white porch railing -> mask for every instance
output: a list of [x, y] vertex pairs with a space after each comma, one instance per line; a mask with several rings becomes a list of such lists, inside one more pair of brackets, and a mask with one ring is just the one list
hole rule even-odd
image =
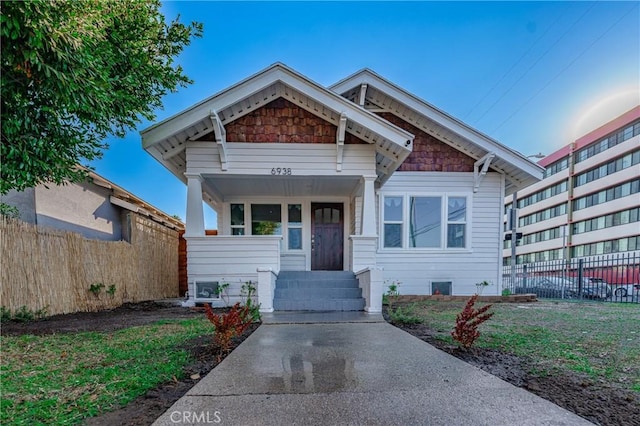
[[[217, 281], [221, 283], [226, 282], [230, 284], [227, 290], [227, 301], [230, 305], [242, 300], [241, 287], [244, 282], [251, 281], [258, 284], [258, 302], [266, 307], [272, 304], [273, 295], [271, 290], [271, 300], [260, 300], [260, 293], [259, 270], [267, 270], [276, 277], [280, 269], [280, 244], [281, 236], [199, 236], [197, 237], [187, 237], [187, 268], [189, 287], [190, 302], [195, 303], [196, 292], [194, 286], [194, 282], [204, 280]], [[212, 301], [217, 303], [221, 305], [222, 301]], [[262, 291], [263, 296], [269, 294]]]
[[359, 282], [359, 286], [362, 290], [362, 293], [365, 300], [365, 311], [371, 313], [378, 313], [382, 312], [383, 280], [383, 273], [381, 268], [370, 267], [356, 272], [356, 277]]

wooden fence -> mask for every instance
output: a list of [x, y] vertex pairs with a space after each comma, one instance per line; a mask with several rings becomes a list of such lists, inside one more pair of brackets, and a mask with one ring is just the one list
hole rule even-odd
[[[10, 219], [0, 219], [0, 305], [14, 312], [24, 306], [31, 311], [46, 309], [47, 315], [51, 315], [84, 311], [94, 311], [113, 308], [127, 302], [137, 302], [178, 296], [178, 233], [135, 214], [131, 214], [131, 242], [88, 240], [79, 234], [49, 229]], [[92, 285], [95, 291], [90, 291]]]

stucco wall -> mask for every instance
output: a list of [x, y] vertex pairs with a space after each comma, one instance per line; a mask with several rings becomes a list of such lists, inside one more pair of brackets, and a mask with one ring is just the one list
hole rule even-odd
[[36, 224], [79, 233], [87, 238], [114, 241], [122, 239], [121, 209], [111, 204], [110, 197], [111, 191], [90, 183], [83, 183], [60, 186], [51, 185], [48, 189], [43, 186], [35, 187]]
[[35, 191], [33, 188], [29, 188], [24, 191], [19, 192], [14, 190], [9, 191], [7, 194], [0, 197], [1, 201], [18, 209], [20, 213], [20, 219], [25, 222], [33, 224], [36, 224], [35, 201]]

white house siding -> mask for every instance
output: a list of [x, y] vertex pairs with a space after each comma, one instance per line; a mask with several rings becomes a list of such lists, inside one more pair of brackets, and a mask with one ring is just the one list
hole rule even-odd
[[[277, 273], [280, 269], [280, 237], [264, 236], [209, 236], [205, 237], [187, 237], [188, 250], [187, 263], [189, 294], [195, 294], [194, 281], [217, 281], [221, 283], [228, 282], [230, 285], [228, 289], [230, 305], [241, 299], [241, 287], [244, 282], [251, 281], [255, 284], [257, 283], [257, 268], [270, 268]], [[214, 306], [223, 302], [217, 303], [213, 301]]]
[[187, 171], [189, 173], [204, 173], [221, 172], [221, 165], [218, 150], [218, 145], [214, 142], [188, 142], [185, 151], [186, 151]]
[[[423, 172], [398, 172], [378, 191], [379, 195], [402, 193], [413, 194], [467, 194], [473, 201], [467, 207], [467, 227], [471, 230], [469, 249], [464, 251], [439, 250], [430, 252], [426, 250], [419, 251], [382, 249], [379, 242], [377, 257], [377, 266], [384, 268], [384, 279], [389, 282], [396, 281], [401, 283], [399, 290], [401, 294], [431, 294], [431, 281], [452, 281], [452, 294], [465, 295], [477, 292], [475, 284], [486, 279], [493, 284], [484, 290], [484, 294], [498, 294], [501, 290], [498, 266], [501, 256], [503, 195], [502, 190], [502, 175], [495, 173], [488, 173], [482, 181], [477, 193], [473, 193], [473, 173]], [[382, 226], [378, 230], [382, 236]]]
[[306, 254], [299, 254], [283, 253], [281, 256], [281, 270], [286, 271], [302, 271], [306, 270]]
[[238, 175], [270, 175], [273, 168], [286, 168], [291, 169], [291, 176], [350, 176], [375, 175], [375, 146], [366, 144], [352, 144], [344, 145], [343, 154], [342, 171], [337, 171], [336, 163], [337, 151], [336, 145], [332, 144], [263, 143], [248, 143], [228, 142], [226, 146], [227, 170], [223, 172], [216, 142], [189, 142], [186, 149], [187, 167], [187, 173]]

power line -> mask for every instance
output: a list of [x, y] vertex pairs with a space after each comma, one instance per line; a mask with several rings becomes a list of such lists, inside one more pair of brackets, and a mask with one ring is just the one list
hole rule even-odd
[[592, 3], [588, 9], [555, 41], [526, 71], [495, 101], [490, 106], [476, 121], [479, 121], [490, 111], [494, 108], [496, 104], [502, 100], [534, 67], [575, 27], [586, 15], [595, 5], [597, 3]]
[[518, 66], [522, 61], [537, 44], [556, 24], [562, 17], [569, 6], [568, 3], [552, 24], [549, 25], [546, 29], [529, 47], [520, 57], [501, 77], [484, 95], [471, 109], [463, 118], [464, 120], [475, 111], [478, 106], [487, 98], [506, 77], [506, 76], [510, 74], [512, 70]]
[[600, 35], [584, 49], [567, 65], [561, 70], [542, 87], [538, 90], [526, 101], [517, 108], [498, 126], [491, 132], [494, 133], [498, 130], [529, 103], [535, 98], [554, 81], [569, 68], [579, 59], [600, 40], [607, 34], [621, 21], [635, 9], [639, 6], [636, 2], [633, 7], [626, 12]]

